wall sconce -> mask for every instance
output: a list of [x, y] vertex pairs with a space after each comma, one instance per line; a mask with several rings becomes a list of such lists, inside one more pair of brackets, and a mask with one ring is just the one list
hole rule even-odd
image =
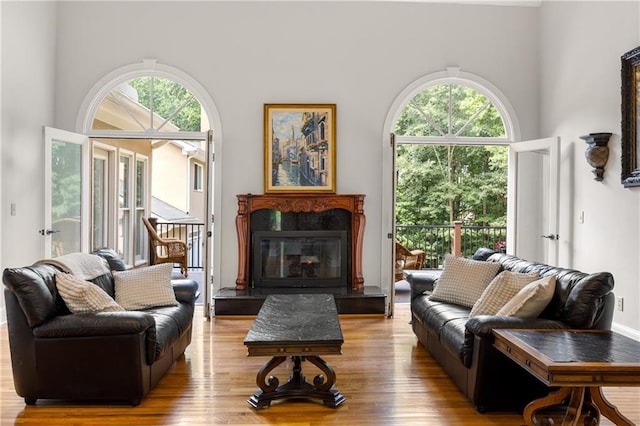
[[584, 140], [585, 140], [588, 146], [585, 152], [585, 156], [589, 165], [593, 167], [592, 173], [594, 173], [596, 181], [603, 181], [604, 168], [607, 163], [609, 154], [608, 142], [612, 133], [589, 133], [591, 134], [579, 137]]

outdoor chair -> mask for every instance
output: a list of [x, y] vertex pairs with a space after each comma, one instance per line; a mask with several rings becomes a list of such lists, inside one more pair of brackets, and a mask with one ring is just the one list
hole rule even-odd
[[188, 250], [187, 245], [184, 241], [176, 239], [161, 238], [147, 218], [143, 217], [141, 218], [148, 231], [150, 243], [152, 251], [149, 262], [153, 265], [163, 263], [179, 264], [181, 272], [185, 278], [188, 276]]
[[395, 282], [399, 281], [403, 279], [403, 270], [418, 270], [423, 268], [426, 255], [425, 251], [419, 249], [409, 250], [397, 241], [395, 243]]

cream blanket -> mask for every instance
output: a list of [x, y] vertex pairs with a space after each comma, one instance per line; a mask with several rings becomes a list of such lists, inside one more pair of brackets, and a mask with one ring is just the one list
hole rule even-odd
[[41, 260], [35, 263], [40, 264], [47, 264], [55, 266], [66, 272], [85, 280], [90, 280], [110, 272], [107, 262], [101, 257], [97, 255], [84, 253], [71, 253], [54, 258]]

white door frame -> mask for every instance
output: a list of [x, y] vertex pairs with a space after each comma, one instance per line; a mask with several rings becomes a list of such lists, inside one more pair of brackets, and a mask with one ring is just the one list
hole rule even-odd
[[45, 162], [44, 173], [45, 180], [44, 185], [45, 190], [44, 192], [45, 200], [44, 207], [44, 229], [40, 231], [44, 238], [44, 243], [43, 250], [45, 258], [50, 258], [52, 253], [52, 233], [56, 232], [51, 221], [52, 208], [52, 194], [51, 181], [53, 173], [52, 166], [52, 147], [54, 141], [62, 141], [68, 143], [76, 144], [81, 146], [81, 192], [80, 197], [81, 215], [80, 219], [81, 227], [81, 236], [80, 247], [82, 252], [89, 252], [90, 218], [90, 213], [91, 199], [87, 197], [90, 192], [90, 161], [91, 155], [89, 147], [89, 139], [84, 135], [49, 127], [44, 127]]
[[518, 197], [524, 196], [517, 186], [519, 173], [522, 171], [518, 169], [518, 154], [532, 152], [543, 154], [549, 158], [548, 166], [549, 180], [546, 204], [547, 204], [545, 215], [547, 219], [547, 228], [542, 235], [527, 235], [526, 238], [534, 238], [538, 239], [547, 236], [546, 259], [539, 259], [550, 265], [556, 265], [558, 260], [559, 216], [559, 180], [560, 158], [560, 137], [551, 137], [541, 139], [512, 143], [509, 147], [508, 180], [507, 229], [507, 249], [509, 253], [518, 256], [518, 238], [524, 238], [518, 235]]

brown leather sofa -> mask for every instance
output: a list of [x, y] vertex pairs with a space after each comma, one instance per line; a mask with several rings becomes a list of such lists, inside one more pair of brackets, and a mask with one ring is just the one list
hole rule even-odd
[[[53, 265], [36, 264], [26, 267], [5, 269], [3, 275], [10, 349], [15, 391], [30, 405], [41, 399], [108, 401], [122, 401], [137, 405], [157, 383], [190, 343], [192, 332], [192, 322], [198, 285], [195, 281], [183, 279], [171, 281], [179, 305], [134, 311], [71, 314], [58, 292], [55, 283], [55, 275], [60, 270]], [[110, 272], [90, 280], [114, 297], [113, 276]], [[109, 249], [97, 254], [106, 258], [112, 270], [120, 270], [125, 267]]]
[[492, 330], [499, 328], [526, 329], [610, 329], [615, 301], [613, 290], [614, 283], [613, 276], [607, 272], [588, 274], [575, 270], [559, 268], [480, 248], [473, 257], [477, 260], [501, 263], [500, 271], [527, 272], [539, 271], [541, 276], [556, 274], [556, 286], [554, 296], [547, 307], [538, 318], [528, 319], [513, 317], [484, 315], [469, 317], [470, 309], [459, 305], [430, 300], [429, 295], [441, 274], [441, 270], [406, 271], [405, 276], [411, 287], [412, 328], [421, 343], [480, 412], [521, 410], [527, 403], [548, 393], [549, 389], [494, 348]]

